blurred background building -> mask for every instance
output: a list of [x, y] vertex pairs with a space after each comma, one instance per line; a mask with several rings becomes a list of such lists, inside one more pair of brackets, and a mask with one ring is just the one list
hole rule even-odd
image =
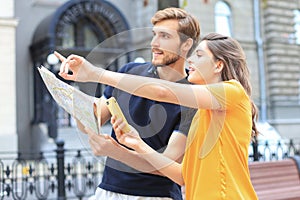
[[[115, 70], [128, 61], [133, 61], [137, 58], [142, 58], [147, 61], [151, 61], [150, 42], [152, 35], [150, 18], [159, 9], [172, 6], [181, 7], [194, 15], [199, 19], [201, 26], [201, 36], [211, 32], [219, 32], [233, 37], [241, 43], [247, 55], [253, 89], [253, 98], [260, 111], [260, 121], [269, 123], [279, 132], [282, 137], [291, 138], [299, 138], [300, 122], [300, 7], [300, 0], [246, 0], [242, 1], [230, 0], [124, 0], [120, 1], [114, 0], [105, 1], [101, 0], [30, 0], [26, 1], [12, 0], [6, 0], [0, 6], [0, 65], [1, 69], [0, 78], [0, 137], [8, 140], [2, 148], [20, 151], [24, 157], [34, 157], [34, 153], [40, 151], [44, 145], [56, 138], [59, 131], [64, 127], [73, 125], [72, 119], [52, 101], [35, 68], [42, 65], [57, 73], [57, 61], [48, 56], [58, 49], [65, 56], [74, 53], [84, 56], [89, 60], [99, 66]], [[90, 94], [101, 94], [103, 87], [98, 85], [70, 83]]]

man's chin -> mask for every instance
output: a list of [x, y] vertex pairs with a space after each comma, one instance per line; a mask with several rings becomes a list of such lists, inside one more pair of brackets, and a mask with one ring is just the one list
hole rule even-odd
[[174, 57], [174, 58], [166, 60], [163, 61], [165, 62], [155, 62], [155, 60], [152, 60], [152, 64], [155, 66], [160, 67], [168, 66], [176, 64], [176, 63], [179, 59], [181, 57]]
[[165, 67], [166, 65], [161, 63], [157, 63], [153, 62], [155, 63], [152, 62], [153, 66], [158, 67]]
[[160, 62], [158, 62], [154, 60], [152, 60], [152, 64], [157, 67], [163, 66], [164, 64]]
[[159, 65], [153, 65], [156, 67], [165, 67], [166, 65], [161, 64]]

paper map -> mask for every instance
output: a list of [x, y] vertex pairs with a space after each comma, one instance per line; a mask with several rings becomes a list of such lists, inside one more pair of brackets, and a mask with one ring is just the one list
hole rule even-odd
[[79, 120], [84, 126], [89, 128], [95, 132], [95, 133], [99, 133], [100, 130], [94, 115], [94, 110], [93, 106], [96, 98], [88, 95], [68, 84], [60, 80], [51, 72], [47, 69], [45, 67], [41, 66], [38, 70], [48, 90], [56, 102], [60, 106], [67, 112], [75, 118]]

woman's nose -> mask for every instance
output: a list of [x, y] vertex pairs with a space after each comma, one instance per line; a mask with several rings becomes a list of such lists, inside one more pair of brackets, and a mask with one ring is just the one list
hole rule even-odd
[[191, 64], [195, 63], [197, 56], [195, 55], [191, 55], [187, 60], [189, 64]]
[[187, 63], [190, 64], [190, 65], [194, 63], [192, 59], [191, 58], [191, 57], [187, 59]]

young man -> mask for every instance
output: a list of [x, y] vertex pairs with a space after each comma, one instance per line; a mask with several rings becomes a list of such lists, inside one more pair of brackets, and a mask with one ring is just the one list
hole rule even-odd
[[[169, 199], [182, 200], [181, 187], [169, 179], [163, 176], [157, 171], [149, 163], [142, 159], [129, 149], [117, 143], [115, 133], [112, 131], [111, 137], [106, 135], [92, 135], [90, 138], [90, 145], [95, 155], [102, 156], [107, 156], [102, 180], [97, 189], [94, 197], [99, 200], [120, 199], [139, 199], [148, 200]], [[135, 96], [112, 87], [107, 87], [101, 99], [100, 107], [101, 113], [101, 122], [103, 123], [110, 119], [111, 116], [104, 102], [104, 101], [112, 96], [116, 98], [129, 124], [136, 128], [145, 142], [154, 149], [169, 158], [177, 162], [181, 162], [185, 149], [186, 137], [191, 122], [196, 110], [172, 104], [159, 102]], [[200, 29], [198, 21], [184, 10], [177, 8], [168, 8], [157, 12], [152, 18], [153, 30], [153, 38], [151, 42], [152, 54], [152, 63], [129, 63], [120, 69], [120, 72], [161, 79], [181, 83], [188, 83], [187, 79], [187, 73], [184, 66], [185, 60], [191, 53], [198, 44], [200, 33]], [[56, 53], [62, 62], [61, 73], [66, 59]]]

